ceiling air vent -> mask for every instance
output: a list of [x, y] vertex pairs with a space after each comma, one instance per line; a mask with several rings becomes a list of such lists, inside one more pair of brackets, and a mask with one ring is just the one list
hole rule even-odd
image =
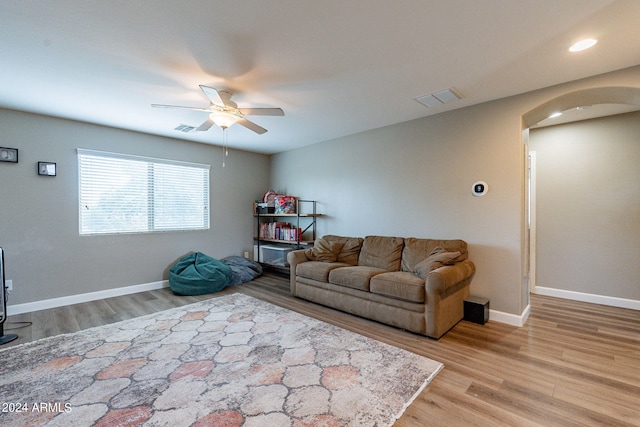
[[195, 130], [196, 129], [194, 126], [184, 125], [186, 124], [181, 124], [174, 129], [175, 130], [187, 133]]
[[415, 100], [419, 102], [429, 108], [437, 107], [441, 105], [449, 103], [463, 98], [454, 88], [449, 88], [415, 98]]

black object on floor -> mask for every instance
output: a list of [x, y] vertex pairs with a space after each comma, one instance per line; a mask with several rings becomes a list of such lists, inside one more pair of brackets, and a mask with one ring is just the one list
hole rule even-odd
[[489, 319], [489, 300], [485, 298], [471, 296], [464, 300], [464, 320], [479, 324], [485, 324]]

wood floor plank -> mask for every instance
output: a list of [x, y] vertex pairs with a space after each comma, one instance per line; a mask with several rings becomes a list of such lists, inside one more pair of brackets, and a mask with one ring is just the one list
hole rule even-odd
[[640, 312], [538, 295], [531, 295], [531, 315], [526, 324], [520, 328], [490, 321], [485, 326], [462, 321], [438, 341], [357, 317], [290, 296], [288, 277], [278, 272], [269, 272], [252, 282], [228, 288], [216, 294], [186, 297], [174, 295], [168, 288], [10, 317], [9, 321], [33, 321], [32, 325], [19, 331], [20, 338], [9, 346], [94, 325], [111, 323], [238, 292], [281, 306], [441, 362], [446, 366], [395, 424], [399, 427], [448, 426], [640, 426]]
[[92, 304], [93, 311], [95, 314], [95, 316], [101, 319], [115, 317], [116, 313], [110, 305], [104, 300], [96, 300], [91, 302]]
[[[509, 382], [505, 382], [499, 393], [491, 392], [492, 396], [497, 397], [497, 404], [506, 408], [512, 405], [519, 414], [526, 413], [528, 418], [536, 419], [542, 421], [544, 425], [580, 426], [594, 426], [615, 425], [624, 426], [628, 424], [621, 419], [613, 418], [595, 408], [587, 407], [537, 393], [527, 388], [519, 387]], [[478, 392], [477, 387], [476, 389], [469, 392]]]
[[87, 329], [92, 327], [101, 325], [102, 321], [96, 310], [95, 306], [98, 305], [92, 301], [85, 304], [78, 304], [72, 311], [75, 320], [81, 329]]
[[615, 360], [618, 364], [627, 366], [628, 368], [640, 366], [640, 355], [633, 357], [632, 356], [615, 354], [614, 357]]
[[61, 333], [67, 333], [76, 332], [82, 329], [78, 323], [75, 315], [73, 309], [69, 306], [64, 306], [62, 307], [58, 307], [53, 313], [53, 317], [57, 330]]
[[604, 389], [587, 387], [583, 384], [575, 382], [566, 382], [556, 387], [553, 397], [560, 400], [588, 409], [593, 408], [606, 414], [617, 418], [629, 422], [638, 417], [639, 395], [620, 392], [619, 390], [608, 388], [606, 393], [602, 393]]
[[58, 331], [55, 324], [53, 314], [53, 310], [43, 310], [32, 313], [32, 320], [33, 324], [31, 329], [32, 331], [32, 339], [36, 340], [50, 336], [56, 335], [63, 332]]
[[534, 427], [540, 425], [534, 421], [525, 419], [519, 414], [502, 408], [498, 408], [474, 395], [466, 393], [461, 393], [454, 389], [449, 389], [445, 377], [441, 380], [435, 383], [408, 409], [406, 414], [397, 424], [404, 427], [405, 418], [413, 422], [412, 418], [419, 422], [415, 425], [426, 426], [501, 426], [514, 426], [525, 425]]

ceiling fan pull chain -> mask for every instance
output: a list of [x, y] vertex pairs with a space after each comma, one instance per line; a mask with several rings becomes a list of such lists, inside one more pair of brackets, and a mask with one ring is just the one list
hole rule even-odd
[[224, 168], [226, 165], [226, 158], [228, 155], [227, 135], [227, 129], [228, 128], [224, 127], [222, 128], [223, 132], [223, 156], [222, 167]]

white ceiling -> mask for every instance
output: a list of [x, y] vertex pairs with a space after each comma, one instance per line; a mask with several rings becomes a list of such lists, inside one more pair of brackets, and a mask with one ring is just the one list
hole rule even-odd
[[[10, 108], [205, 143], [221, 144], [223, 132], [215, 126], [206, 132], [182, 133], [173, 129], [181, 123], [197, 126], [208, 117], [205, 112], [150, 108], [152, 103], [206, 107], [209, 103], [197, 85], [231, 89], [240, 107], [282, 107], [285, 117], [250, 117], [270, 132], [260, 136], [235, 124], [228, 130], [229, 147], [265, 153], [278, 152], [351, 134], [640, 64], [640, 1], [570, 0], [261, 0], [257, 1], [169, 0], [106, 1], [102, 0], [4, 0], [0, 4], [0, 107]], [[452, 86], [465, 98], [430, 110], [416, 101], [415, 97]], [[587, 52], [568, 53], [569, 44], [586, 37], [596, 37], [600, 42]]]

